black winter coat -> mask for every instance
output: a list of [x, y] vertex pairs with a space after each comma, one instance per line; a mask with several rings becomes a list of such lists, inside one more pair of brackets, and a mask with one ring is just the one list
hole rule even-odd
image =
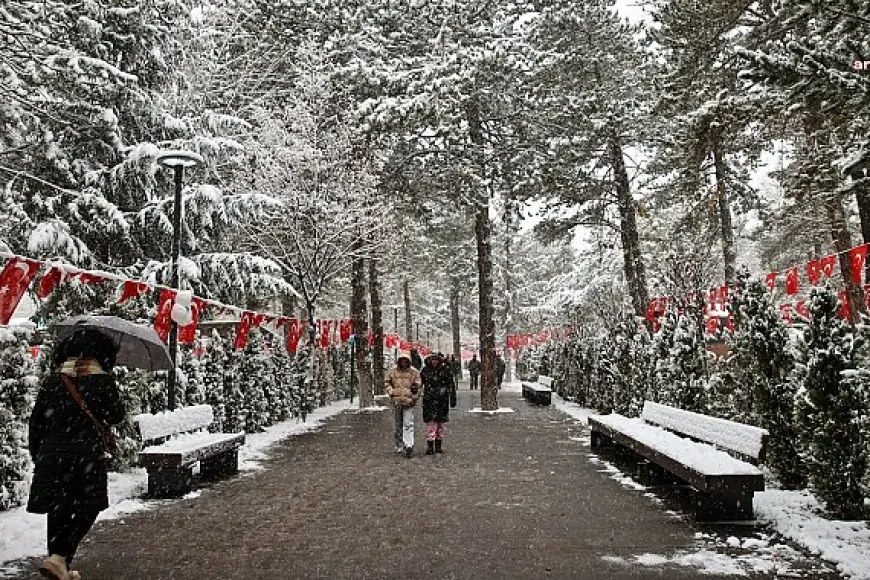
[[[29, 422], [29, 449], [35, 465], [27, 509], [31, 513], [48, 513], [54, 506], [75, 504], [83, 510], [98, 511], [108, 508], [107, 477], [107, 460], [103, 457], [105, 449], [95, 426], [74, 399], [58, 375], [54, 373], [43, 381]], [[98, 418], [111, 425], [122, 422], [126, 413], [117, 385], [110, 374], [94, 374], [72, 379], [89, 410]]]
[[456, 385], [454, 377], [448, 365], [443, 363], [434, 368], [428, 361], [421, 372], [421, 378], [423, 385], [423, 398], [422, 409], [424, 422], [436, 421], [445, 422], [449, 420], [449, 409], [456, 406]]

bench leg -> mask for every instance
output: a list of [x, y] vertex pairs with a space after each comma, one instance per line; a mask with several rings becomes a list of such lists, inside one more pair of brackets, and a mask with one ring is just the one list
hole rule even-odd
[[192, 467], [183, 467], [179, 468], [152, 468], [148, 469], [148, 495], [155, 498], [171, 498], [180, 497], [191, 491], [193, 478]]
[[610, 445], [611, 443], [610, 439], [602, 433], [597, 431], [592, 430], [590, 437], [590, 445], [593, 449], [605, 447]]
[[750, 520], [754, 519], [753, 506], [753, 500], [754, 492], [746, 492], [741, 494], [711, 496], [697, 491], [695, 500], [696, 508], [696, 520], [700, 522]]
[[207, 459], [200, 460], [200, 477], [204, 479], [218, 479], [238, 473], [238, 450], [228, 451]]

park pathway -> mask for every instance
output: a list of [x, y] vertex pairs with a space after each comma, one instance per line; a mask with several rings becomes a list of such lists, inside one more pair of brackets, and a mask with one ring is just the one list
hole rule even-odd
[[99, 523], [83, 545], [76, 563], [85, 580], [417, 579], [654, 578], [685, 579], [702, 577], [698, 570], [687, 566], [624, 564], [639, 554], [652, 561], [698, 550], [697, 529], [642, 494], [627, 489], [589, 460], [588, 432], [555, 408], [530, 408], [516, 393], [502, 392], [499, 402], [517, 412], [492, 416], [469, 413], [480, 393], [462, 390], [448, 427], [443, 456], [424, 456], [422, 430], [418, 422], [416, 455], [408, 460], [392, 452], [392, 414], [386, 411], [345, 413], [329, 420], [319, 431], [287, 439], [276, 446], [262, 469], [204, 488], [198, 497], [171, 502], [155, 509]]

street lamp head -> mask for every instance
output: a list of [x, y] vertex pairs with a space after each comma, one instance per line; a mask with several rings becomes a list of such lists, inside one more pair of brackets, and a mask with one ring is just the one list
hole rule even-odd
[[159, 165], [173, 169], [179, 167], [188, 168], [197, 166], [204, 163], [204, 159], [199, 154], [182, 150], [166, 150], [159, 153], [156, 157], [156, 161]]

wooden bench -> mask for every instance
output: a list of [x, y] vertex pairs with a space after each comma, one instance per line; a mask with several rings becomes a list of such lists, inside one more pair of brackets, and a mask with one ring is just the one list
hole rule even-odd
[[552, 390], [554, 379], [551, 377], [540, 375], [535, 382], [522, 381], [522, 397], [534, 404], [547, 406], [551, 404]]
[[692, 486], [697, 491], [695, 499], [696, 517], [697, 521], [744, 520], [753, 519], [753, 492], [765, 490], [763, 476], [756, 464], [764, 459], [768, 435], [767, 430], [647, 401], [640, 418], [628, 418], [618, 414], [589, 417], [592, 448], [598, 448], [610, 443], [643, 457], [652, 479], [660, 479], [667, 474]]
[[200, 478], [212, 479], [238, 473], [238, 448], [245, 443], [245, 433], [210, 433], [204, 430], [214, 422], [213, 409], [208, 405], [198, 405], [155, 414], [141, 414], [133, 417], [144, 448], [138, 453], [138, 464], [148, 471], [148, 494], [153, 497], [180, 497], [191, 490], [193, 475], [193, 469], [196, 463], [200, 463]]

